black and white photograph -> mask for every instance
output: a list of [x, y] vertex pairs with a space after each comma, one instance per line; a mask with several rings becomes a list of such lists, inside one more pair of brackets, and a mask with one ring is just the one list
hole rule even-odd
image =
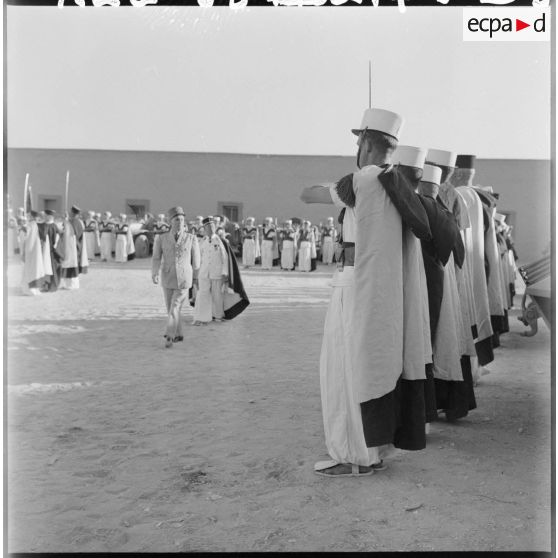
[[7, 0], [4, 11], [4, 550], [7, 554], [40, 553], [454, 552], [513, 551], [551, 554], [555, 549], [553, 298], [555, 171], [554, 7], [549, 1], [293, 0]]

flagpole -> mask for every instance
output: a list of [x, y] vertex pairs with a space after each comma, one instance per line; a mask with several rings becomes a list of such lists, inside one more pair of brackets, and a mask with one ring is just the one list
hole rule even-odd
[[69, 176], [70, 174], [69, 169], [66, 174], [65, 194], [65, 211], [67, 215], [68, 210], [68, 206], [69, 186]]
[[371, 60], [369, 60], [369, 108], [371, 108]]
[[23, 202], [24, 210], [24, 214], [27, 215], [28, 208], [27, 205], [28, 191], [29, 177], [29, 173], [26, 173], [24, 189], [24, 204]]

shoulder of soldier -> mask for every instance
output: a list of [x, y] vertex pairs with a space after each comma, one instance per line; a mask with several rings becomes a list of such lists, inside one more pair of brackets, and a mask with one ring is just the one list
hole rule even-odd
[[378, 165], [369, 165], [362, 168], [353, 174], [354, 180], [375, 178], [376, 177], [383, 172], [389, 170], [389, 168], [377, 166]]

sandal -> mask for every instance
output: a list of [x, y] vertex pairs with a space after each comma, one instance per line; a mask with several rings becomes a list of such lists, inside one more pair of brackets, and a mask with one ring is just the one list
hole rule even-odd
[[381, 460], [377, 463], [375, 463], [371, 465], [372, 469], [375, 471], [382, 471], [387, 469], [387, 465], [384, 464], [383, 460]]
[[342, 477], [359, 477], [372, 475], [376, 470], [371, 466], [363, 466], [347, 463], [339, 463], [331, 467], [321, 470], [315, 470], [315, 473], [319, 475], [331, 478]]

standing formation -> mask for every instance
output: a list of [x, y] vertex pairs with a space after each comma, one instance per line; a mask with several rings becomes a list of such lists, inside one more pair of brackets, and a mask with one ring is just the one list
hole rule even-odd
[[21, 288], [23, 294], [37, 295], [43, 292], [54, 292], [60, 288], [73, 290], [79, 288], [79, 275], [87, 273], [89, 263], [87, 253], [87, 245], [84, 234], [86, 229], [81, 216], [81, 210], [76, 206], [72, 206], [70, 214], [55, 219], [55, 211], [48, 209], [42, 212], [31, 210], [26, 214], [22, 209], [18, 210], [18, 219], [9, 219], [8, 228], [15, 232], [8, 236], [9, 249], [20, 255], [23, 265]]
[[476, 407], [473, 385], [479, 367], [492, 362], [499, 335], [507, 330], [507, 309], [511, 306], [515, 267], [507, 244], [497, 236], [496, 197], [491, 189], [473, 186], [474, 156], [458, 156], [450, 151], [398, 145], [403, 123], [401, 115], [381, 109], [367, 109], [360, 127], [352, 131], [358, 138], [357, 166], [360, 170], [334, 183], [305, 188], [301, 198], [308, 203], [334, 203], [341, 211], [342, 232], [338, 244], [338, 263], [333, 279], [333, 291], [325, 323], [320, 362], [320, 380], [326, 445], [332, 461], [316, 463], [315, 472], [328, 477], [369, 475], [385, 467], [382, 457], [391, 446], [416, 451], [425, 448], [429, 423], [443, 413], [448, 421], [458, 420]]

